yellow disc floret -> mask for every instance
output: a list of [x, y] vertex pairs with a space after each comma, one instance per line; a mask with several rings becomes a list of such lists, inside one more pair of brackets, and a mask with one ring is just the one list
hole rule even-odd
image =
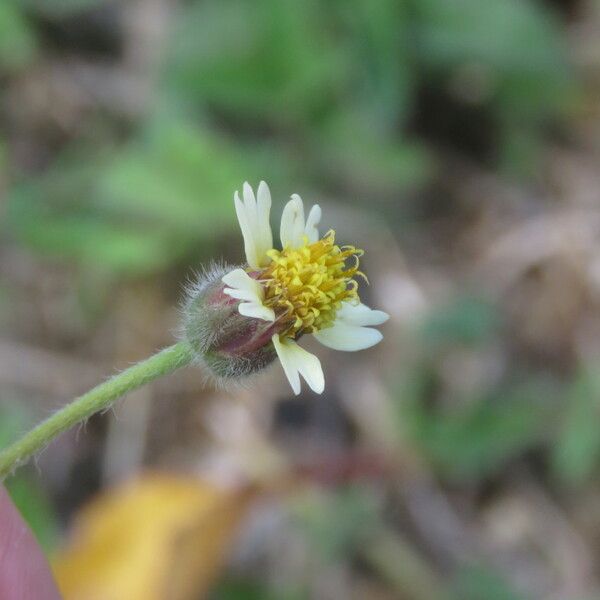
[[[316, 242], [310, 244], [306, 238], [303, 246], [296, 248], [285, 248], [280, 251], [273, 249], [267, 253], [272, 261], [267, 268], [258, 275], [258, 279], [263, 285], [265, 294], [263, 303], [274, 310], [277, 320], [285, 325], [281, 334], [293, 338], [303, 333], [312, 333], [332, 325], [338, 309], [343, 301], [358, 300], [358, 284], [354, 277], [358, 275], [365, 277], [359, 270], [359, 258], [364, 252], [352, 246], [339, 247], [335, 243], [335, 232], [331, 229], [323, 238]], [[353, 259], [353, 264], [347, 265], [348, 259]]]

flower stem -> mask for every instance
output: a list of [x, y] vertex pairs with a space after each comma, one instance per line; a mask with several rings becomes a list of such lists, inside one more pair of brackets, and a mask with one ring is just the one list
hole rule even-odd
[[87, 419], [94, 414], [107, 409], [118, 399], [133, 390], [190, 363], [193, 357], [193, 351], [187, 342], [179, 342], [114, 376], [71, 402], [30, 431], [12, 445], [0, 452], [0, 481], [1, 481], [43, 448], [57, 436], [74, 425]]

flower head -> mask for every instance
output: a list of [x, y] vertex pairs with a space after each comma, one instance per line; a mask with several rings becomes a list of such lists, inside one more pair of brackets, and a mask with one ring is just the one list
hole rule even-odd
[[222, 290], [223, 294], [238, 302], [237, 309], [240, 315], [265, 322], [262, 331], [268, 331], [271, 342], [294, 392], [300, 393], [300, 374], [314, 392], [321, 393], [324, 388], [324, 377], [319, 359], [299, 346], [296, 342], [304, 335], [312, 335], [324, 345], [337, 350], [356, 351], [375, 345], [382, 339], [382, 334], [371, 326], [383, 324], [389, 317], [384, 311], [372, 310], [360, 302], [357, 277], [366, 278], [358, 268], [363, 251], [351, 246], [338, 246], [332, 229], [320, 238], [318, 228], [321, 218], [321, 208], [314, 204], [306, 219], [302, 199], [295, 193], [284, 208], [280, 228], [281, 250], [273, 248], [273, 239], [270, 223], [271, 195], [266, 182], [260, 182], [256, 196], [248, 183], [243, 184], [243, 201], [236, 192], [234, 198], [236, 212], [244, 239], [247, 267], [234, 269], [221, 278], [226, 287]]

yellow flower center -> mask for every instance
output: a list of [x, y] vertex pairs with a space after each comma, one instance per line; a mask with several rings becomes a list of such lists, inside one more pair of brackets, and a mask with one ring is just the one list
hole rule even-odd
[[[267, 253], [272, 260], [268, 267], [258, 275], [258, 279], [263, 285], [265, 292], [264, 304], [274, 310], [278, 321], [285, 323], [286, 327], [281, 334], [293, 338], [302, 333], [312, 333], [332, 325], [337, 312], [342, 302], [354, 299], [358, 300], [356, 275], [365, 276], [358, 270], [360, 257], [364, 252], [352, 246], [344, 246], [340, 247], [335, 244], [335, 232], [331, 230], [320, 240], [310, 245], [305, 237], [305, 244], [298, 248], [285, 248], [280, 251], [273, 249]], [[354, 264], [350, 266], [346, 264], [349, 258], [354, 258]]]

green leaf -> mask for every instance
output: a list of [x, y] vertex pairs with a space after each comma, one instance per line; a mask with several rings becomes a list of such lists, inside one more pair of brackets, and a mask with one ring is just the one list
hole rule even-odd
[[326, 560], [334, 560], [358, 548], [360, 544], [365, 543], [379, 525], [378, 507], [376, 499], [367, 488], [356, 485], [340, 489], [331, 493], [324, 492], [317, 495], [303, 497], [296, 503], [294, 512], [303, 531]]
[[0, 69], [7, 70], [15, 70], [24, 67], [34, 59], [36, 51], [36, 40], [33, 32], [18, 4], [9, 0], [4, 0], [0, 5]]
[[56, 546], [59, 536], [59, 530], [57, 517], [43, 489], [34, 478], [24, 475], [18, 475], [8, 480], [7, 489], [14, 503], [29, 526], [43, 549], [48, 553]]
[[565, 116], [570, 106], [574, 106], [581, 93], [569, 56], [564, 34], [552, 12], [541, 3], [527, 0], [421, 0], [415, 6], [415, 28], [416, 54], [431, 87], [450, 89], [468, 72], [479, 74], [471, 84], [466, 78], [461, 85], [467, 95], [471, 86], [477, 96], [482, 81], [484, 92], [479, 102], [491, 111], [497, 138], [494, 149], [500, 166], [513, 175], [529, 175], [534, 173], [543, 137], [551, 120]]
[[562, 482], [575, 486], [580, 485], [590, 478], [598, 466], [600, 459], [600, 429], [598, 425], [600, 418], [600, 375], [593, 368], [583, 368], [577, 376], [567, 395], [563, 417], [556, 445], [552, 454], [552, 465], [554, 472]]
[[457, 480], [478, 478], [492, 474], [514, 457], [542, 442], [546, 431], [555, 410], [555, 390], [544, 380], [533, 380], [490, 392], [487, 396], [475, 399], [463, 399], [456, 407], [432, 408], [437, 390], [435, 377], [425, 369], [417, 371], [410, 382], [402, 388], [399, 397], [400, 422], [405, 435], [417, 446], [434, 467], [446, 476]]
[[69, 17], [74, 14], [100, 6], [103, 4], [107, 4], [107, 0], [21, 0], [22, 4], [32, 11], [51, 16], [55, 18]]
[[[241, 148], [209, 130], [194, 126], [181, 118], [158, 112], [149, 122], [148, 126], [128, 144], [118, 149], [74, 147], [66, 151], [49, 170], [37, 178], [19, 183], [10, 190], [8, 201], [8, 228], [23, 242], [44, 255], [73, 260], [83, 266], [100, 266], [112, 272], [133, 275], [156, 271], [182, 259], [191, 250], [214, 242], [234, 227], [233, 193], [246, 180], [257, 183], [260, 177], [286, 172], [280, 161], [270, 152], [264, 152], [259, 148]], [[239, 255], [241, 259], [242, 247], [240, 242]]]
[[[349, 72], [346, 84], [349, 90], [332, 112], [336, 115], [345, 109], [355, 113], [362, 113], [361, 120], [369, 122], [369, 131], [380, 137], [391, 138], [395, 127], [406, 122], [413, 107], [417, 75], [413, 63], [413, 54], [410, 45], [410, 21], [408, 4], [392, 0], [384, 0], [374, 3], [370, 0], [344, 0], [327, 8], [333, 13], [330, 18], [342, 32], [347, 55], [352, 60], [352, 68]], [[360, 139], [362, 132], [354, 135]]]
[[44, 197], [44, 191], [58, 190], [63, 186], [53, 178], [54, 172], [40, 180], [14, 187], [9, 197], [8, 218], [14, 235], [33, 249], [44, 255], [75, 260], [82, 265], [101, 265], [111, 270], [129, 273], [142, 272], [164, 267], [174, 248], [165, 253], [165, 240], [160, 234], [152, 235], [124, 222], [110, 221], [106, 216], [90, 210], [90, 205], [66, 202], [72, 191], [73, 198], [78, 198], [74, 179], [63, 180], [66, 184], [65, 197], [48, 195]]
[[457, 600], [523, 600], [526, 598], [518, 592], [502, 575], [491, 569], [481, 566], [471, 566], [461, 570], [451, 588], [451, 597]]
[[244, 579], [238, 579], [228, 578], [218, 584], [210, 596], [210, 600], [308, 600], [308, 595], [295, 589], [292, 583], [285, 587], [278, 586], [276, 590], [270, 590], [268, 586], [262, 583]]
[[200, 237], [216, 237], [234, 225], [235, 217], [232, 207], [233, 191], [241, 186], [243, 178], [254, 179], [248, 168], [251, 161], [245, 158], [242, 153], [217, 136], [184, 122], [158, 115], [140, 137], [117, 153], [100, 178], [95, 195], [95, 206], [103, 212], [122, 218], [158, 223], [163, 227], [188, 236], [190, 240]]
[[[27, 473], [24, 469], [9, 479], [6, 484], [7, 489], [14, 503], [46, 552], [52, 550], [58, 539], [58, 522], [54, 511], [46, 495], [45, 491], [37, 481]], [[19, 432], [25, 431], [30, 423], [30, 419], [19, 403], [12, 402], [0, 404], [0, 449], [6, 447], [18, 437]]]
[[564, 76], [566, 51], [556, 21], [550, 17], [550, 13], [529, 0], [430, 0], [421, 0], [416, 4], [418, 40], [422, 59], [432, 66], [447, 68], [470, 61], [488, 65], [503, 74], [529, 74], [537, 78], [541, 73], [548, 78]]
[[341, 109], [324, 123], [311, 137], [318, 170], [331, 177], [332, 172], [344, 187], [382, 191], [396, 194], [398, 190], [416, 189], [430, 179], [433, 171], [433, 164], [430, 156], [424, 145], [406, 140], [400, 142], [387, 135], [382, 135], [366, 110], [361, 111]]
[[313, 0], [257, 0], [251, 3], [237, 1], [223, 2], [213, 0], [189, 5], [183, 10], [175, 36], [172, 55], [166, 70], [167, 82], [185, 98], [194, 103], [211, 103], [239, 118], [259, 118], [285, 123], [309, 121], [331, 97], [350, 66], [341, 48], [324, 33], [321, 5]]

